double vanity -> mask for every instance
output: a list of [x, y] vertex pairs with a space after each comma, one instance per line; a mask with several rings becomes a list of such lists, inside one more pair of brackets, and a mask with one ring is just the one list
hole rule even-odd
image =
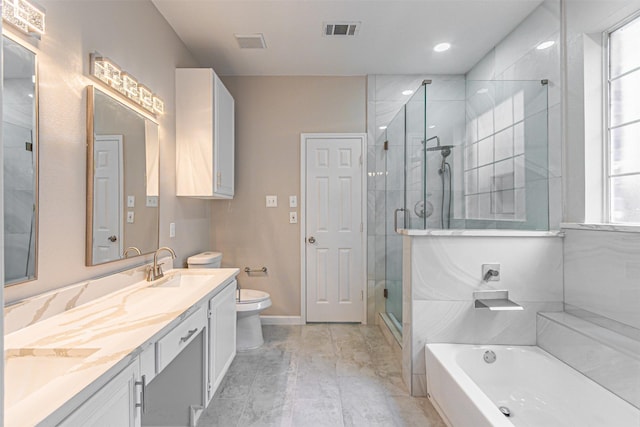
[[184, 269], [169, 270], [162, 278], [149, 282], [143, 279], [5, 335], [5, 426], [55, 425], [66, 426], [97, 425], [135, 426], [148, 425], [195, 425], [199, 416], [210, 401], [236, 353], [236, 283], [237, 269], [223, 268], [214, 270]]

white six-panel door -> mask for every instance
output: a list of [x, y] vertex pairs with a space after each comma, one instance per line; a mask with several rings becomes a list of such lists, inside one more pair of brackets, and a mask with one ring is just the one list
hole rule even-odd
[[362, 160], [364, 135], [317, 136], [307, 134], [302, 137], [306, 154], [305, 169], [305, 203], [303, 207], [305, 218], [305, 235], [306, 287], [306, 320], [310, 322], [359, 322], [363, 321], [364, 291], [364, 251], [362, 207], [363, 195]]
[[121, 207], [123, 179], [123, 139], [122, 135], [96, 135], [94, 143], [94, 191], [93, 255], [93, 263], [98, 264], [119, 259], [122, 252]]

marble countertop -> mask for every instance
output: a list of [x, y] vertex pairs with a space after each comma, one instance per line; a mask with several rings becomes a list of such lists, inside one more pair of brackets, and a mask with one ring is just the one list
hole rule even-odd
[[166, 272], [165, 277], [150, 284], [145, 281], [137, 283], [9, 334], [5, 335], [5, 378], [8, 386], [5, 390], [5, 416], [4, 423], [5, 427], [57, 424], [131, 362], [144, 350], [231, 282], [240, 270], [233, 268], [215, 269], [177, 269]]

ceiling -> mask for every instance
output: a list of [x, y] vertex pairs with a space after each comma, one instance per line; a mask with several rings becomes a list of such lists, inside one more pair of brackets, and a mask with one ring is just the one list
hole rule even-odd
[[[401, 0], [180, 0], [151, 0], [198, 61], [200, 66], [214, 68], [220, 75], [356, 75], [379, 74], [464, 74], [543, 1], [539, 0]], [[323, 21], [357, 21], [362, 22], [357, 36], [329, 38], [323, 35]], [[233, 34], [264, 33], [267, 49], [240, 49]], [[438, 54], [431, 48], [441, 42], [451, 42], [451, 50]]]

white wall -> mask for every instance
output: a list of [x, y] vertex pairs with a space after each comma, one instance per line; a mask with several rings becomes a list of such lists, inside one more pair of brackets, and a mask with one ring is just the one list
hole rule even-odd
[[[160, 245], [172, 246], [180, 256], [175, 265], [181, 267], [187, 255], [209, 248], [210, 209], [207, 201], [179, 199], [175, 196], [175, 127], [174, 68], [197, 65], [193, 58], [150, 1], [60, 1], [46, 0], [40, 2], [46, 10], [47, 32], [40, 42], [34, 42], [39, 62], [40, 163], [39, 172], [40, 189], [39, 246], [37, 280], [5, 289], [6, 302], [10, 302], [86, 279], [108, 274], [142, 262], [141, 258], [93, 267], [85, 267], [86, 153], [86, 86], [97, 83], [88, 78], [90, 52], [97, 51], [113, 60], [153, 90], [165, 101], [166, 113], [160, 117]], [[168, 234], [169, 222], [176, 222], [177, 238], [169, 239]]]
[[566, 234], [564, 253], [565, 263], [565, 303], [640, 330], [640, 237], [640, 233], [631, 233], [607, 231], [565, 230]]
[[[426, 343], [509, 344], [518, 345], [534, 345], [536, 341], [536, 312], [541, 311], [562, 311], [562, 279], [563, 275], [562, 248], [562, 238], [553, 236], [535, 237], [505, 237], [496, 232], [494, 237], [488, 231], [485, 236], [460, 235], [413, 237], [404, 237], [404, 266], [405, 282], [403, 288], [405, 294], [403, 334], [403, 374], [406, 382], [411, 381], [412, 395], [426, 395], [424, 347]], [[509, 290], [509, 299], [523, 306], [523, 311], [495, 312], [474, 308], [473, 291], [492, 290]], [[482, 264], [500, 263], [500, 281], [483, 282], [482, 277]]]

